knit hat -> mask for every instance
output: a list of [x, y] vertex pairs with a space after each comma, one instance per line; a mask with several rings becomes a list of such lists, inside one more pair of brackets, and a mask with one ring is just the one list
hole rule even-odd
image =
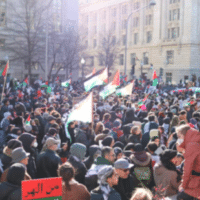
[[100, 185], [105, 184], [107, 184], [107, 178], [111, 177], [114, 171], [114, 168], [111, 166], [106, 166], [102, 168], [98, 173], [98, 177], [99, 183]]
[[121, 147], [119, 148], [124, 149], [124, 144], [122, 142], [118, 141], [116, 141], [113, 147], [113, 148], [116, 147]]
[[85, 145], [80, 143], [74, 143], [70, 148], [70, 152], [72, 156], [76, 156], [78, 159], [83, 160], [85, 156], [86, 152], [86, 150], [87, 150]]
[[52, 135], [57, 134], [57, 130], [54, 128], [49, 128], [48, 133], [49, 135], [54, 136]]
[[56, 144], [57, 145], [61, 142], [58, 140], [53, 139], [55, 138], [49, 137], [46, 141], [45, 145], [48, 147], [49, 147]]
[[6, 118], [12, 115], [11, 114], [10, 112], [5, 112], [4, 114], [4, 118]]
[[160, 155], [161, 162], [162, 161], [169, 161], [174, 158], [177, 154], [177, 151], [169, 149], [167, 149], [163, 151]]
[[32, 126], [27, 124], [24, 126], [24, 130], [27, 132], [31, 132], [32, 130]]
[[113, 140], [113, 137], [112, 136], [108, 136], [105, 138], [104, 139], [102, 142], [102, 145], [105, 146], [110, 146]]
[[7, 182], [15, 185], [21, 186], [21, 183], [23, 179], [24, 181], [25, 171], [26, 170], [24, 165], [20, 163], [16, 163], [12, 165], [9, 168], [7, 176]]
[[8, 143], [8, 145], [7, 143], [8, 148], [13, 150], [19, 147], [22, 147], [22, 142], [17, 139], [11, 139]]
[[26, 158], [30, 155], [30, 153], [26, 153], [24, 149], [21, 147], [19, 147], [15, 149], [12, 151], [12, 155], [11, 158], [12, 156], [12, 161], [13, 163], [17, 163]]

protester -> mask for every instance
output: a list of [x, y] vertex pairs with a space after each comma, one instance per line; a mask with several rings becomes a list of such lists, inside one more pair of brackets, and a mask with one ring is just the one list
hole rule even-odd
[[7, 174], [7, 178], [6, 182], [1, 183], [0, 186], [0, 199], [2, 200], [6, 199], [13, 200], [21, 200], [22, 198], [21, 194], [22, 192], [21, 183], [24, 179], [25, 173], [25, 167], [24, 165], [19, 163], [14, 163], [9, 169]]
[[98, 173], [98, 175], [99, 187], [98, 187], [91, 191], [91, 200], [99, 200], [103, 199], [108, 200], [121, 200], [120, 194], [113, 189], [113, 185], [114, 186], [118, 184], [118, 174], [117, 174], [112, 166], [108, 166], [110, 167], [103, 167]]
[[75, 170], [71, 164], [67, 162], [66, 162], [58, 168], [58, 176], [62, 177], [63, 181], [62, 186], [62, 199], [65, 200], [90, 200], [90, 194], [85, 186], [81, 184], [74, 179], [75, 175]]

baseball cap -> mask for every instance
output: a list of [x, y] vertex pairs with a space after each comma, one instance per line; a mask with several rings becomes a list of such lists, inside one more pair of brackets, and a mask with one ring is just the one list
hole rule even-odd
[[122, 158], [120, 159], [118, 159], [114, 164], [115, 169], [129, 169], [135, 165], [129, 163], [126, 159]]

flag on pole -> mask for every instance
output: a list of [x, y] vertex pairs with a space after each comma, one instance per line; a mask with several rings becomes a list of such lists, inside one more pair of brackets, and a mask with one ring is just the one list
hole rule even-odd
[[61, 83], [61, 86], [66, 87], [68, 87], [71, 83], [71, 79], [69, 79], [66, 81]]
[[157, 75], [156, 74], [156, 70], [154, 70], [153, 77], [153, 82], [152, 86], [157, 86], [158, 82]]
[[79, 103], [74, 106], [71, 113], [69, 114], [65, 127], [66, 135], [70, 140], [71, 142], [71, 137], [68, 131], [68, 126], [70, 122], [75, 121], [80, 121], [86, 123], [90, 123], [92, 122], [93, 104], [93, 96], [92, 91], [86, 98]]
[[25, 87], [27, 84], [28, 86], [28, 77], [23, 81], [22, 85]]
[[9, 67], [9, 62], [7, 62], [6, 66], [1, 70], [0, 75], [1, 76], [6, 76], [7, 71]]
[[120, 75], [119, 70], [118, 70], [115, 75], [113, 81], [106, 86], [105, 85], [104, 89], [98, 94], [104, 99], [108, 96], [116, 91], [116, 88], [120, 86]]
[[131, 95], [132, 94], [133, 84], [135, 83], [132, 82], [130, 83], [124, 87], [117, 90], [116, 93], [116, 94], [120, 96], [124, 96]]
[[98, 75], [93, 77], [87, 81], [84, 82], [85, 91], [87, 92], [93, 88], [93, 87], [105, 84], [108, 78], [108, 68], [105, 68], [102, 73]]
[[84, 77], [87, 78], [88, 78], [92, 76], [96, 73], [96, 69], [94, 68], [92, 72], [92, 73], [89, 74]]
[[30, 119], [31, 121], [30, 114], [26, 120], [25, 124], [28, 125], [30, 125]]

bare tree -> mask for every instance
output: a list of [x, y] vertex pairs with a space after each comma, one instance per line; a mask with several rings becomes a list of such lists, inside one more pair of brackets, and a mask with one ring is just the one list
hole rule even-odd
[[100, 43], [98, 50], [98, 55], [97, 55], [101, 63], [101, 65], [108, 67], [108, 72], [114, 66], [116, 62], [120, 52], [121, 52], [119, 45], [120, 42], [116, 40], [116, 39], [115, 35], [114, 37], [111, 31], [109, 31], [109, 32], [101, 36]]
[[46, 15], [47, 11], [50, 7], [52, 0], [43, 1], [39, 0], [17, 0], [15, 1], [11, 1], [7, 4], [7, 8], [8, 14], [6, 28], [5, 27], [6, 32], [0, 34], [1, 36], [3, 35], [6, 39], [5, 50], [11, 52], [10, 60], [15, 61], [24, 61], [25, 65], [28, 70], [28, 74], [31, 79], [32, 68], [35, 62], [39, 62], [41, 58], [41, 52], [44, 52], [45, 44], [44, 46], [45, 29]]
[[[79, 55], [79, 53], [83, 50], [83, 46], [80, 45], [79, 41], [79, 37], [76, 31], [72, 29], [61, 33], [52, 32], [49, 36], [49, 66], [48, 81], [52, 80], [52, 82], [56, 76], [57, 78], [58, 72], [62, 69], [67, 73], [67, 77], [73, 70], [75, 68], [78, 66], [80, 60]], [[53, 73], [53, 69], [55, 69], [55, 73]]]

